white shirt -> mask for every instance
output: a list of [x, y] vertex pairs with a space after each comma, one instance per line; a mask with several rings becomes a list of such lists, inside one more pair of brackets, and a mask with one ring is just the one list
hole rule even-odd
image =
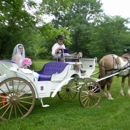
[[62, 49], [65, 49], [65, 45], [63, 44], [61, 45], [57, 43], [55, 43], [52, 48], [52, 55], [56, 58], [61, 56], [60, 51], [59, 54], [56, 54], [55, 51], [57, 48], [62, 47], [64, 48]]

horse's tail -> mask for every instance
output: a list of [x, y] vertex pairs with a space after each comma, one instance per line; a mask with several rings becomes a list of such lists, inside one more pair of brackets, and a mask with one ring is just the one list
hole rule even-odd
[[[104, 60], [101, 59], [99, 63], [99, 78], [102, 78], [106, 76], [106, 73], [105, 67], [104, 63], [105, 65]], [[104, 89], [107, 82], [105, 78], [103, 81], [102, 79], [99, 83], [102, 89]]]

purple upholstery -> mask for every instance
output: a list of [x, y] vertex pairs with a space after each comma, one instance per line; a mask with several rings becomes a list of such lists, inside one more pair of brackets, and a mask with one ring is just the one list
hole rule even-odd
[[57, 73], [61, 73], [65, 68], [68, 64], [69, 63], [61, 62], [48, 62], [50, 63], [46, 63], [42, 69], [43, 70], [41, 70], [37, 72], [39, 75], [39, 80], [37, 81], [50, 81], [51, 79], [52, 74]]
[[62, 53], [69, 53], [69, 50], [67, 49], [62, 49]]

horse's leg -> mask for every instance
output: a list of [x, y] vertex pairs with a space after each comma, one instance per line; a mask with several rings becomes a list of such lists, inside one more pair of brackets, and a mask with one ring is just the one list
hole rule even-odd
[[106, 91], [104, 87], [103, 92], [105, 97], [108, 98], [107, 92]]
[[129, 73], [128, 80], [128, 96], [130, 96], [130, 75]]
[[[124, 91], [125, 79], [126, 79], [123, 75], [122, 79], [120, 92], [121, 95], [124, 96]], [[128, 83], [128, 85], [129, 85], [129, 84]]]
[[115, 77], [111, 77], [107, 83], [107, 87], [108, 95], [108, 99], [113, 100], [112, 96], [111, 95], [111, 90], [110, 92], [111, 85], [113, 81], [113, 78]]

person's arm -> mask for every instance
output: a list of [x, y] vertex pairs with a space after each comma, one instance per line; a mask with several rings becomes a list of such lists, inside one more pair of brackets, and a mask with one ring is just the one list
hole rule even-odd
[[20, 62], [20, 58], [21, 58], [19, 54], [16, 54], [14, 58], [15, 63], [20, 67], [21, 67]]
[[60, 47], [59, 47], [55, 50], [55, 54], [56, 54], [60, 51], [58, 50], [64, 49], [61, 45]]
[[54, 44], [52, 48], [52, 54], [53, 56], [57, 54], [59, 50], [59, 45], [58, 44]]
[[58, 55], [57, 56], [59, 49], [65, 49], [65, 45], [64, 44], [61, 46], [60, 47], [57, 43], [53, 45], [52, 50], [52, 56], [57, 57]]

